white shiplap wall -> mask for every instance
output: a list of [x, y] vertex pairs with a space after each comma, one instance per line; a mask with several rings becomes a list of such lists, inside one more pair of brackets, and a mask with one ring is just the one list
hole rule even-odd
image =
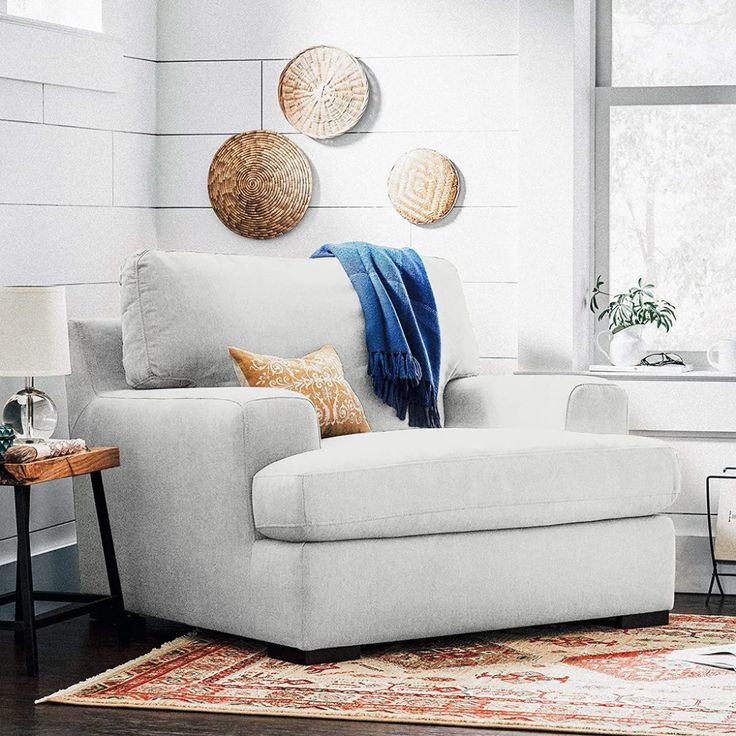
[[[518, 9], [516, 0], [464, 0], [458, 4], [439, 0], [374, 0], [369, 3], [322, 0], [308, 4], [281, 0], [220, 0], [208, 3], [206, 14], [196, 0], [160, 0], [158, 23], [158, 116], [157, 211], [158, 239], [160, 248], [236, 252], [280, 256], [307, 256], [322, 243], [360, 239], [393, 246], [413, 245], [421, 254], [446, 256], [459, 267], [487, 371], [511, 371], [517, 357], [518, 118]], [[303, 221], [293, 231], [270, 241], [252, 241], [229, 232], [210, 210], [206, 187], [207, 171], [214, 152], [229, 135], [261, 127], [284, 133], [305, 151], [313, 167], [314, 187], [311, 205]], [[300, 50], [316, 44], [333, 44], [358, 56], [367, 69], [371, 85], [371, 103], [356, 129], [333, 141], [319, 142], [295, 132], [284, 118], [277, 102], [278, 77], [285, 63]], [[430, 227], [412, 226], [392, 210], [386, 194], [386, 180], [391, 166], [401, 153], [415, 147], [433, 147], [452, 158], [462, 175], [463, 190], [455, 210], [444, 220]]]
[[[70, 317], [115, 317], [118, 313], [117, 267], [125, 255], [141, 247], [156, 247], [154, 198], [155, 174], [156, 93], [156, 0], [124, 0], [105, 4], [105, 31], [122, 40], [122, 82], [119, 92], [105, 92], [4, 78], [0, 65], [0, 284], [66, 284]], [[35, 490], [32, 501], [32, 541], [35, 553], [74, 541], [74, 514], [70, 482], [47, 483]], [[15, 557], [15, 527], [11, 493], [0, 494], [0, 565]], [[56, 398], [60, 411], [60, 431], [67, 425], [63, 378], [38, 381]], [[0, 379], [0, 403], [20, 384], [16, 379]]]

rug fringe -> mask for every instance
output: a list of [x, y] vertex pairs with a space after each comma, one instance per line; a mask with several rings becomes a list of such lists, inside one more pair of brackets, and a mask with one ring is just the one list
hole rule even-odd
[[93, 684], [102, 679], [110, 676], [118, 672], [129, 668], [149, 658], [153, 655], [157, 655], [178, 647], [198, 636], [200, 631], [194, 630], [186, 634], [163, 644], [159, 647], [153, 649], [147, 653], [77, 683], [66, 688], [57, 691], [34, 701], [35, 705], [52, 701], [57, 698], [69, 695], [78, 690]]

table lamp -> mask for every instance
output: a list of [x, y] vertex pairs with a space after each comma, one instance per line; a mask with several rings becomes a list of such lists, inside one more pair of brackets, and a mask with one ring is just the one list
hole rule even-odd
[[65, 291], [63, 287], [39, 287], [12, 286], [0, 288], [0, 376], [25, 377], [25, 386], [10, 398], [3, 409], [3, 422], [12, 425], [18, 441], [24, 443], [43, 443], [52, 436], [57, 424], [58, 414], [55, 404], [48, 395], [34, 386], [34, 377], [67, 375], [71, 372], [70, 363]]

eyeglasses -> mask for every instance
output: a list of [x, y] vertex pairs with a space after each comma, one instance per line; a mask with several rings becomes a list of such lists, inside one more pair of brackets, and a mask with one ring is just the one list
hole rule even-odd
[[660, 352], [658, 353], [653, 353], [646, 356], [640, 361], [639, 365], [644, 366], [657, 367], [669, 365], [685, 365], [684, 361], [681, 356], [675, 353], [668, 353]]

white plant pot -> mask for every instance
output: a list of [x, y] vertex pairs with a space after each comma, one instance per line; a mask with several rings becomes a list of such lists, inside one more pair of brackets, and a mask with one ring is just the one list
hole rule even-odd
[[[596, 337], [596, 343], [598, 347], [614, 366], [629, 367], [637, 365], [647, 353], [647, 344], [642, 335], [644, 325], [635, 325], [624, 329], [612, 335], [607, 331], [600, 332]], [[600, 342], [603, 336], [608, 336], [610, 340], [607, 350]]]

